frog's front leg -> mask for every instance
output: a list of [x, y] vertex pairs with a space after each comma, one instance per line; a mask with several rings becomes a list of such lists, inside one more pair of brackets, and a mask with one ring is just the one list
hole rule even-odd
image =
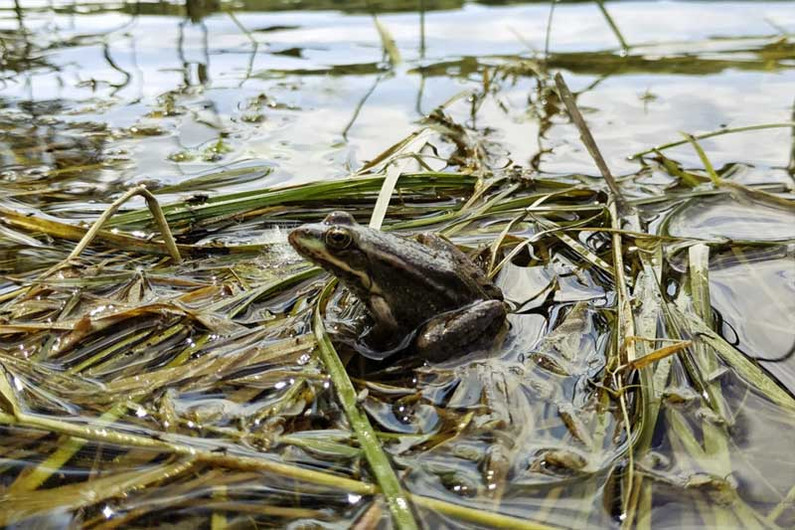
[[489, 348], [506, 321], [506, 311], [504, 303], [498, 300], [481, 300], [458, 309], [441, 314], [431, 319], [421, 326], [415, 339], [414, 346], [418, 354], [427, 361], [440, 362], [456, 357], [460, 357], [477, 349]]

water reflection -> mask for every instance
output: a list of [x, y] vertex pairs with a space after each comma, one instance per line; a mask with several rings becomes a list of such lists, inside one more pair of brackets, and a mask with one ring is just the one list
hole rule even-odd
[[711, 277], [711, 295], [715, 309], [719, 312], [723, 320], [724, 335], [737, 343], [739, 348], [752, 358], [757, 360], [788, 388], [795, 389], [795, 339], [791, 325], [795, 318], [795, 261], [784, 251], [772, 252], [748, 251], [723, 254], [716, 259]]
[[[555, 173], [593, 172], [587, 155], [574, 147], [576, 134], [569, 126], [550, 127], [527, 113], [528, 94], [532, 98], [535, 62], [543, 57], [548, 6], [541, 4], [492, 7], [482, 4], [425, 2], [423, 14], [406, 5], [386, 5], [378, 18], [394, 39], [403, 62], [392, 66], [385, 56], [374, 20], [363, 6], [328, 4], [337, 11], [325, 13], [323, 4], [307, 3], [313, 10], [296, 10], [294, 4], [245, 2], [228, 12], [215, 2], [190, 2], [184, 7], [166, 3], [140, 3], [117, 9], [103, 4], [45, 5], [22, 2], [14, 9], [0, 11], [0, 31], [5, 31], [3, 90], [9, 110], [27, 102], [59, 101], [53, 116], [74, 115], [68, 122], [92, 122], [109, 127], [109, 151], [124, 153], [131, 162], [101, 180], [115, 190], [137, 181], [170, 184], [220, 164], [252, 158], [271, 162], [278, 167], [262, 184], [343, 176], [414, 129], [419, 118], [461, 90], [479, 90], [487, 76], [496, 94], [480, 103], [477, 125], [505, 149], [509, 160]], [[580, 105], [600, 111], [588, 116], [594, 132], [616, 172], [634, 171], [637, 166], [623, 158], [684, 130], [697, 131], [724, 125], [787, 121], [793, 84], [790, 44], [772, 37], [769, 20], [784, 28], [793, 17], [782, 3], [733, 4], [707, 28], [691, 23], [711, 10], [702, 4], [682, 4], [676, 11], [651, 3], [618, 4], [610, 9], [631, 47], [628, 58], [615, 54], [616, 37], [593, 4], [561, 4], [555, 13], [548, 65], [571, 71], [570, 83], [583, 93]], [[706, 141], [714, 162], [733, 161], [739, 141], [749, 162], [760, 165], [768, 180], [782, 178], [776, 169], [787, 166], [786, 129]], [[697, 164], [696, 156], [683, 149], [677, 159]], [[265, 98], [269, 104], [252, 113], [250, 103]], [[735, 40], [703, 40], [714, 34], [730, 34]], [[469, 110], [461, 105], [450, 110], [458, 120]], [[128, 139], [130, 127], [147, 132]], [[771, 67], [783, 75], [768, 77]], [[88, 173], [85, 182], [98, 180]]]

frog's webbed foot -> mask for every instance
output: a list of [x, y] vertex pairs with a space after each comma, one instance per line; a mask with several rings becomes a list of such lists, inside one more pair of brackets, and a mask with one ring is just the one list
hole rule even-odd
[[462, 356], [474, 350], [489, 347], [505, 322], [506, 316], [506, 311], [504, 303], [498, 300], [488, 300], [477, 302], [456, 310], [447, 312], [431, 319], [421, 326], [417, 333], [414, 344], [418, 354], [427, 360], [434, 362], [441, 362], [453, 357]]
[[458, 309], [446, 312], [430, 319], [411, 332], [401, 335], [395, 340], [396, 330], [375, 326], [366, 333], [357, 339], [353, 347], [363, 357], [375, 361], [402, 359], [407, 354], [414, 352], [419, 358], [433, 362], [441, 362], [454, 357], [463, 356], [472, 351], [487, 348], [495, 342], [495, 338], [506, 321], [506, 306], [501, 300], [481, 300]]

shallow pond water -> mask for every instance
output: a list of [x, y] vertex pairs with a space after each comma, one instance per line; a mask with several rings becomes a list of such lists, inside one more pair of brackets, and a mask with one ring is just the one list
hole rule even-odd
[[[0, 455], [0, 524], [12, 527], [193, 527], [409, 528], [372, 484], [379, 483], [315, 345], [313, 311], [326, 278], [309, 269], [286, 245], [285, 229], [343, 207], [366, 222], [390, 163], [404, 172], [384, 224], [393, 231], [441, 231], [493, 270], [511, 308], [509, 332], [498, 348], [436, 365], [362, 368], [342, 350], [357, 396], [403, 486], [413, 495], [411, 512], [422, 527], [645, 528], [793, 526], [795, 330], [795, 146], [795, 12], [790, 2], [584, 2], [397, 2], [257, 1], [176, 3], [6, 0], [0, 7], [0, 376], [0, 430], [7, 441]], [[64, 262], [86, 229], [120, 194], [140, 183], [155, 192], [187, 261], [171, 264], [139, 196], [122, 206], [97, 245]], [[553, 73], [562, 72], [631, 210], [614, 215], [609, 208], [611, 193], [554, 90]], [[340, 289], [330, 296], [326, 325], [356, 328], [362, 310]], [[630, 294], [635, 333], [628, 337], [621, 299]], [[613, 247], [618, 232], [625, 266], [617, 277]], [[703, 157], [680, 132], [698, 135]]]
[[[460, 92], [479, 88], [486, 67], [544, 55], [549, 5], [541, 3], [494, 6], [472, 3], [435, 6], [432, 2], [423, 16], [415, 11], [379, 14], [399, 50], [401, 62], [391, 67], [385, 56], [373, 17], [362, 7], [343, 13], [330, 4], [290, 9], [291, 4], [244, 2], [182, 18], [179, 5], [143, 2], [131, 4], [23, 2], [20, 10], [4, 9], [1, 22], [9, 47], [2, 94], [8, 146], [41, 171], [72, 164], [83, 156], [88, 167], [67, 178], [74, 188], [110, 192], [140, 181], [169, 185], [211, 169], [252, 159], [270, 166], [266, 176], [233, 187], [249, 187], [344, 176], [414, 130], [421, 117]], [[795, 16], [787, 2], [724, 2], [718, 9], [713, 2], [623, 2], [610, 6], [610, 13], [640, 60], [627, 64], [620, 59], [617, 39], [593, 2], [558, 4], [547, 44], [555, 62], [570, 72], [569, 83], [575, 91], [585, 90], [579, 101], [612, 169], [619, 174], [638, 170], [627, 156], [688, 132], [790, 120], [795, 82], [792, 44], [778, 34], [795, 24]], [[527, 164], [544, 148], [538, 167], [549, 173], [593, 172], [591, 159], [575, 140], [577, 132], [568, 126], [551, 127], [539, 143], [539, 121], [527, 103], [532, 80], [520, 77], [501, 82], [499, 94], [478, 111], [478, 126], [503, 148], [505, 163]], [[749, 182], [786, 181], [791, 130], [783, 128], [721, 137], [704, 142], [716, 167], [739, 160], [757, 167], [742, 177]], [[687, 164], [698, 163], [693, 151], [685, 146], [674, 157]], [[61, 149], [41, 152], [36, 147], [55, 140]]]

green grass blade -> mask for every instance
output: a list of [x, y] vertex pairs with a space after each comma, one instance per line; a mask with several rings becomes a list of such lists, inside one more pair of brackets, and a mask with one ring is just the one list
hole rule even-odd
[[259, 458], [234, 454], [225, 454], [195, 447], [185, 443], [185, 437], [179, 437], [163, 435], [157, 438], [120, 431], [105, 427], [98, 429], [93, 426], [69, 422], [53, 417], [27, 414], [21, 413], [18, 418], [0, 411], [0, 424], [32, 428], [70, 436], [76, 438], [131, 447], [136, 447], [161, 451], [195, 458], [200, 462], [231, 469], [269, 472], [315, 484], [331, 487], [363, 495], [373, 495], [376, 491], [372, 485], [328, 472], [318, 471], [276, 461], [270, 458]]
[[128, 492], [141, 489], [160, 481], [169, 480], [189, 470], [196, 462], [191, 459], [185, 459], [166, 465], [158, 465], [148, 469], [127, 471], [47, 490], [37, 491], [15, 491], [4, 497], [4, 502], [13, 505], [13, 509], [0, 510], [0, 525], [11, 525], [37, 515], [51, 511], [55, 504], [62, 509], [76, 510], [82, 507], [87, 507]]
[[330, 282], [321, 294], [313, 314], [313, 328], [321, 358], [330, 376], [340, 402], [353, 429], [356, 434], [364, 454], [385, 497], [396, 526], [400, 529], [415, 529], [419, 527], [414, 518], [408, 496], [404, 490], [365, 413], [359, 408], [354, 387], [325, 329], [323, 315], [327, 299], [332, 293], [335, 282]]
[[[730, 128], [723, 128], [717, 131], [695, 135], [691, 136], [697, 140], [705, 139], [735, 133], [780, 128], [795, 128], [795, 122], [787, 122], [783, 123], [772, 123], [747, 126]], [[644, 151], [638, 152], [630, 156], [631, 159], [636, 159], [655, 152], [656, 151], [661, 151], [686, 144], [690, 141], [686, 139], [658, 145]]]
[[721, 179], [715, 170], [711, 162], [703, 149], [695, 138], [690, 134], [682, 132], [682, 134], [693, 147], [697, 153], [704, 166], [706, 171], [712, 182], [716, 187], [720, 186], [722, 183]]

